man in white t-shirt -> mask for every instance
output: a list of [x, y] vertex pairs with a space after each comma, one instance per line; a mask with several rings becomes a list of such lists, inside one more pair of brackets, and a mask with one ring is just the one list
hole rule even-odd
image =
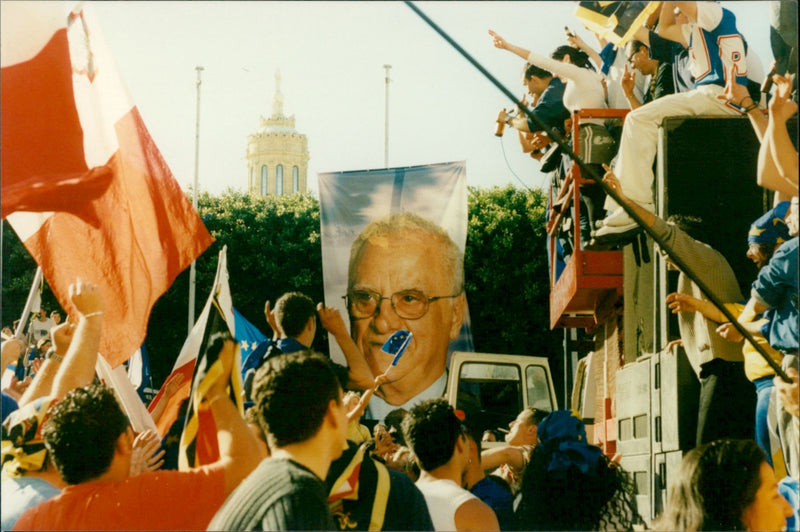
[[470, 458], [470, 443], [466, 435], [466, 429], [451, 406], [443, 399], [432, 399], [421, 402], [410, 410], [402, 425], [406, 442], [410, 447], [422, 472], [416, 484], [425, 498], [436, 531], [461, 531], [470, 530], [499, 531], [497, 516], [491, 508], [463, 487]]
[[29, 328], [29, 333], [33, 335], [31, 341], [35, 344], [43, 338], [49, 337], [49, 330], [57, 324], [52, 319], [48, 318], [46, 310], [42, 308], [35, 317], [32, 317]]

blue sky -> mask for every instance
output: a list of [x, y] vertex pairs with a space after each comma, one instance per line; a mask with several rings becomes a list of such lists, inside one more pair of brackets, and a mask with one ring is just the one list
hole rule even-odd
[[[520, 153], [516, 137], [508, 132], [501, 140], [493, 135], [496, 112], [510, 105], [506, 97], [402, 2], [131, 2], [90, 2], [103, 24], [103, 30], [131, 93], [151, 133], [182, 187], [189, 187], [194, 175], [196, 65], [203, 66], [201, 93], [199, 188], [217, 194], [229, 186], [243, 190], [246, 186], [246, 136], [258, 130], [259, 117], [271, 114], [276, 69], [280, 68], [285, 113], [295, 115], [298, 130], [308, 136], [310, 154], [308, 182], [313, 193], [317, 192], [317, 173], [379, 168], [384, 166], [385, 64], [391, 64], [389, 95], [389, 167], [466, 160], [469, 186], [517, 185], [542, 186], [544, 179], [536, 162]], [[567, 24], [593, 45], [594, 40], [573, 17], [576, 2], [420, 2], [418, 6], [519, 97], [523, 92], [520, 75], [522, 60], [493, 46], [486, 30], [493, 29], [514, 43], [545, 54], [565, 42], [563, 27]], [[770, 63], [768, 2], [721, 2], [736, 14], [739, 27], [767, 68]]]

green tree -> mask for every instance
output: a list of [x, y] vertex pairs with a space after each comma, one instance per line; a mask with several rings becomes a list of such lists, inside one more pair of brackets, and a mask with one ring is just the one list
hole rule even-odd
[[508, 186], [486, 189], [469, 187], [469, 219], [465, 261], [465, 282], [469, 304], [474, 342], [477, 351], [544, 356], [551, 356], [558, 353], [561, 334], [549, 330], [549, 290], [545, 227], [546, 197], [540, 189], [522, 190]]
[[[37, 265], [7, 221], [2, 220], [2, 306], [2, 326], [12, 326], [14, 321], [19, 319], [25, 305], [34, 277]], [[60, 309], [58, 302], [45, 281], [42, 293], [42, 307], [50, 311]]]

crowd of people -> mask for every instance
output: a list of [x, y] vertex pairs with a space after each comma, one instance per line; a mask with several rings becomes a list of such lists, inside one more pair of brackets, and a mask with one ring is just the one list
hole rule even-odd
[[[2, 529], [7, 530], [629, 530], [646, 528], [631, 477], [617, 462], [588, 441], [583, 421], [567, 409], [548, 412], [526, 407], [510, 424], [503, 443], [488, 445], [497, 433], [481, 434], [472, 419], [443, 400], [448, 344], [459, 334], [466, 312], [462, 253], [443, 229], [415, 214], [400, 213], [370, 223], [352, 245], [345, 299], [351, 328], [336, 309], [319, 304], [300, 292], [287, 292], [264, 312], [274, 336], [254, 350], [233, 377], [237, 345], [228, 333], [209, 338], [222, 369], [195, 409], [214, 420], [218, 458], [197, 467], [177, 468], [176, 447], [183, 425], [180, 417], [164, 435], [134, 431], [113, 390], [94, 376], [106, 295], [91, 283], [76, 281], [68, 294], [76, 314], [61, 324], [59, 314], [38, 313], [29, 326], [38, 357], [28, 357], [29, 345], [4, 330], [1, 370], [33, 360], [31, 372], [2, 391]], [[630, 210], [668, 244], [667, 266], [692, 268], [759, 345], [752, 345], [683, 270], [667, 303], [678, 316], [681, 342], [701, 385], [695, 448], [686, 454], [677, 477], [669, 483], [665, 511], [651, 525], [662, 530], [796, 530], [800, 469], [798, 386], [798, 158], [785, 123], [796, 114], [796, 40], [786, 36], [789, 13], [777, 5], [773, 39], [777, 63], [773, 92], [761, 92], [765, 77], [730, 11], [714, 2], [664, 2], [623, 49], [601, 41], [597, 52], [574, 33], [548, 57], [512, 44], [490, 30], [494, 45], [526, 60], [523, 76], [535, 120], [523, 113], [497, 118], [518, 130], [522, 148], [561, 175], [569, 162], [556, 152], [542, 125], [567, 136], [571, 114], [584, 108], [631, 108], [620, 132], [603, 119], [589, 119], [578, 127], [579, 156], [598, 171], [620, 202], [612, 202], [595, 183], [582, 184], [581, 245], [603, 248], [625, 245], [642, 228], [628, 215]], [[757, 183], [775, 192], [775, 206], [750, 227], [747, 256], [761, 269], [746, 300], [725, 257], [705, 243], [703, 222], [687, 219], [662, 220], [654, 214], [652, 191], [657, 126], [665, 116], [747, 114], [761, 143]], [[311, 350], [319, 322], [341, 347], [347, 366], [338, 365]], [[384, 351], [385, 340], [399, 330], [414, 337], [401, 357]], [[231, 398], [229, 383], [241, 376], [244, 411]], [[170, 380], [163, 388], [168, 396], [182, 383]], [[775, 374], [778, 364], [791, 382]]]

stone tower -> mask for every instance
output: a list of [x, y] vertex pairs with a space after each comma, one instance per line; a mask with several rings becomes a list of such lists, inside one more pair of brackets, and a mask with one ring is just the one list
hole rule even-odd
[[260, 117], [260, 127], [258, 132], [248, 136], [247, 153], [248, 191], [253, 194], [266, 195], [286, 195], [307, 191], [307, 171], [309, 155], [306, 135], [296, 132], [294, 115], [288, 117], [283, 114], [283, 96], [280, 89], [280, 70], [275, 71], [276, 87], [273, 102], [272, 115], [268, 118]]

